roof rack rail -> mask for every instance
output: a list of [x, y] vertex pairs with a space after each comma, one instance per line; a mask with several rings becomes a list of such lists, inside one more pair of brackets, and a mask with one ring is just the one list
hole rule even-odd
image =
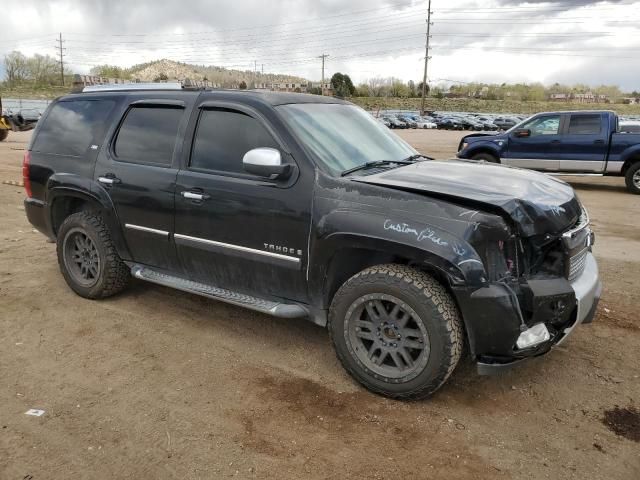
[[116, 91], [139, 90], [182, 90], [183, 88], [182, 84], [178, 82], [168, 83], [149, 82], [145, 83], [110, 84], [103, 84], [87, 86], [83, 88], [82, 92], [99, 92]]

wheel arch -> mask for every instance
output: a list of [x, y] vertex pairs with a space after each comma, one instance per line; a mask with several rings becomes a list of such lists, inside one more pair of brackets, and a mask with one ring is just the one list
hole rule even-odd
[[501, 158], [499, 152], [495, 149], [485, 145], [470, 149], [467, 155], [469, 159], [479, 154], [486, 154], [490, 155], [496, 159], [500, 164]]
[[452, 285], [458, 285], [465, 282], [463, 273], [449, 260], [429, 251], [383, 239], [362, 238], [350, 236], [350, 238], [341, 238], [342, 242], [333, 249], [330, 255], [327, 255], [323, 274], [319, 278], [323, 279], [322, 285], [319, 285], [321, 294], [321, 301], [323, 308], [328, 308], [336, 292], [349, 278], [365, 269], [376, 265], [387, 264], [395, 264], [406, 265], [431, 275], [437, 280], [453, 295]]
[[127, 260], [131, 258], [124, 237], [117, 214], [113, 205], [109, 198], [100, 198], [100, 196], [84, 190], [80, 190], [69, 186], [58, 186], [49, 190], [47, 201], [49, 208], [49, 215], [50, 229], [56, 237], [60, 227], [66, 218], [75, 213], [83, 211], [95, 211], [101, 214], [111, 233], [112, 238], [117, 251], [121, 258]]
[[625, 153], [623, 157], [624, 161], [621, 171], [622, 176], [626, 175], [627, 171], [631, 168], [631, 166], [637, 163], [640, 163], [640, 145], [630, 151]]

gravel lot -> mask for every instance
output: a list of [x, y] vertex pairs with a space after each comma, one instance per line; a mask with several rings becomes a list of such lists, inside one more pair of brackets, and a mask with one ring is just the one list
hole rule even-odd
[[[579, 328], [569, 341], [544, 358], [532, 361], [500, 377], [478, 377], [469, 362], [460, 365], [447, 385], [430, 400], [407, 404], [376, 397], [356, 385], [339, 366], [324, 330], [306, 322], [275, 319], [195, 296], [136, 281], [124, 294], [105, 301], [87, 301], [75, 295], [64, 283], [56, 262], [55, 247], [31, 229], [23, 213], [23, 188], [0, 183], [0, 480], [139, 478], [143, 479], [298, 478], [590, 479], [640, 479], [640, 451], [637, 410], [640, 406], [640, 288], [640, 197], [625, 193], [623, 180], [590, 178], [573, 184], [592, 215], [597, 236], [595, 249], [606, 290], [595, 323]], [[423, 152], [439, 158], [452, 157], [462, 132], [408, 131], [400, 134]], [[20, 180], [21, 160], [29, 133], [11, 134], [0, 146], [0, 180]], [[29, 408], [46, 410], [42, 417], [24, 415]]]

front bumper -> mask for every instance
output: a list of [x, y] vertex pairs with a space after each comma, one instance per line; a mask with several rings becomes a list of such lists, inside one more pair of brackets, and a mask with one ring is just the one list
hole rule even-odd
[[[554, 346], [565, 342], [578, 325], [591, 322], [595, 315], [602, 288], [596, 261], [592, 253], [587, 252], [584, 268], [580, 275], [570, 282], [564, 277], [531, 279], [520, 286], [521, 292], [515, 300], [513, 294], [504, 284], [494, 283], [480, 288], [452, 287], [463, 318], [472, 356], [477, 360], [480, 373], [489, 373], [496, 370], [502, 370], [525, 359], [542, 355], [548, 353]], [[533, 327], [542, 322], [550, 333], [550, 339], [528, 348], [518, 349], [516, 345], [519, 338], [525, 329]]]
[[509, 359], [491, 359], [487, 361], [481, 358], [478, 362], [478, 373], [485, 375], [497, 373], [508, 369], [525, 360], [546, 354], [555, 346], [564, 343], [578, 325], [591, 323], [595, 316], [602, 290], [597, 263], [593, 254], [588, 252], [583, 273], [570, 283], [575, 295], [575, 313], [572, 321], [554, 336], [551, 340], [528, 351], [523, 351], [522, 355]]

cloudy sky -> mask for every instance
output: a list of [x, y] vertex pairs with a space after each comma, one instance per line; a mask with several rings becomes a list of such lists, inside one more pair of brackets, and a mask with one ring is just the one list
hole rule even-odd
[[[12, 50], [55, 55], [56, 34], [62, 32], [67, 63], [78, 73], [87, 73], [92, 66], [105, 63], [127, 66], [160, 58], [249, 70], [264, 68], [265, 72], [294, 74], [315, 80], [320, 79], [320, 54], [327, 53], [327, 75], [340, 71], [349, 73], [356, 82], [379, 76], [422, 81], [427, 2], [423, 0], [247, 0], [222, 1], [218, 0], [71, 0], [51, 1], [23, 0], [3, 2], [0, 35], [0, 55]], [[457, 81], [518, 82], [617, 84], [627, 90], [640, 90], [640, 0], [598, 1], [573, 0], [556, 2], [504, 0], [432, 0], [430, 80], [435, 83]]]

